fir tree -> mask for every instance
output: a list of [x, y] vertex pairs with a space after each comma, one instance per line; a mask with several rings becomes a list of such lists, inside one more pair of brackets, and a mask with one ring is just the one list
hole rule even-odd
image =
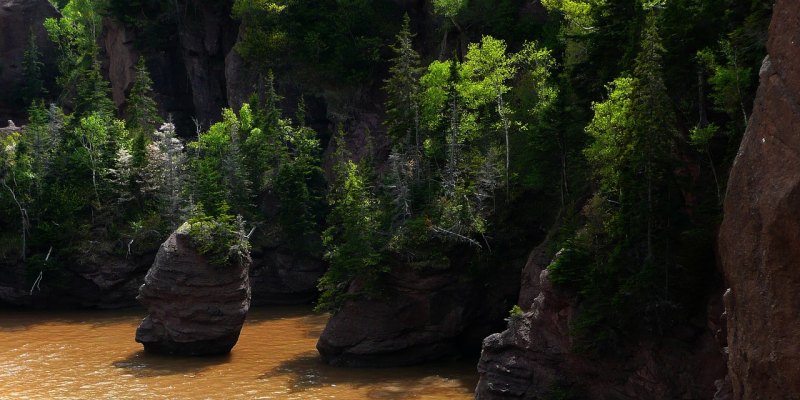
[[662, 55], [664, 51], [656, 24], [655, 15], [649, 15], [642, 37], [641, 49], [635, 61], [632, 103], [633, 122], [640, 139], [638, 150], [643, 158], [642, 163], [645, 187], [644, 209], [646, 214], [647, 258], [653, 258], [653, 242], [656, 231], [662, 229], [665, 222], [660, 223], [656, 220], [668, 212], [661, 204], [668, 198], [668, 194], [664, 189], [668, 189], [667, 180], [671, 174], [671, 160], [677, 137], [675, 127], [675, 117], [663, 78]]
[[[287, 153], [286, 146], [282, 133], [288, 124], [281, 117], [282, 112], [279, 105], [281, 97], [275, 92], [273, 75], [270, 71], [267, 77], [265, 91], [254, 105], [252, 121], [252, 127], [245, 128], [246, 134], [243, 141], [242, 154], [248, 171], [249, 179], [255, 190], [264, 190], [272, 184]], [[247, 109], [249, 113], [250, 105], [245, 105]]]
[[78, 81], [77, 88], [77, 94], [75, 102], [75, 115], [79, 117], [85, 117], [96, 112], [108, 118], [114, 117], [116, 108], [110, 97], [110, 85], [102, 76], [100, 68], [100, 63], [96, 55], [97, 48], [95, 48], [95, 58], [90, 67], [85, 71], [85, 75]]
[[23, 84], [21, 96], [22, 100], [26, 105], [30, 105], [34, 100], [39, 98], [46, 93], [42, 76], [42, 69], [44, 65], [41, 60], [42, 56], [36, 43], [36, 36], [32, 29], [29, 36], [28, 47], [24, 53], [22, 68], [23, 72]]
[[[278, 220], [290, 239], [291, 246], [297, 250], [318, 251], [318, 240], [319, 236], [318, 223], [321, 218], [322, 204], [322, 196], [319, 189], [323, 186], [323, 174], [320, 157], [321, 151], [320, 143], [315, 131], [305, 126], [288, 129], [287, 148], [289, 152], [280, 168], [275, 181], [274, 188], [280, 199], [278, 214]], [[299, 109], [304, 108], [301, 102]]]
[[393, 145], [398, 151], [406, 152], [411, 145], [415, 153], [419, 153], [421, 144], [419, 114], [419, 78], [422, 70], [420, 66], [420, 57], [413, 47], [413, 35], [410, 30], [410, 19], [406, 13], [401, 30], [396, 37], [396, 43], [392, 48], [396, 57], [392, 59], [389, 71], [391, 75], [385, 82], [384, 90], [387, 94], [386, 107], [387, 118], [385, 124]]
[[135, 134], [140, 131], [147, 133], [153, 132], [161, 121], [158, 112], [157, 104], [154, 99], [154, 93], [152, 87], [153, 83], [148, 72], [144, 57], [140, 57], [135, 69], [135, 75], [134, 82], [127, 100], [127, 118], [126, 120], [129, 130]]
[[[662, 49], [654, 17], [650, 16], [642, 34], [641, 45], [631, 77], [619, 77], [609, 87], [608, 101], [594, 104], [595, 115], [586, 130], [595, 141], [584, 151], [599, 185], [599, 190], [586, 207], [587, 225], [568, 246], [567, 258], [554, 264], [553, 275], [555, 282], [571, 282], [590, 305], [576, 320], [574, 329], [579, 337], [579, 347], [596, 351], [609, 350], [627, 335], [643, 331], [660, 331], [672, 321], [679, 303], [673, 302], [676, 282], [693, 280], [692, 274], [670, 278], [670, 270], [676, 267], [670, 249], [680, 233], [677, 201], [680, 197], [673, 170], [676, 137], [674, 113], [663, 80], [661, 60]], [[632, 315], [637, 315], [637, 323], [632, 322]]]
[[166, 219], [174, 224], [182, 218], [183, 192], [185, 180], [185, 155], [183, 151], [184, 147], [180, 139], [176, 136], [174, 123], [164, 123], [154, 134], [156, 140], [147, 147], [147, 188], [156, 194], [160, 206], [159, 210]]
[[325, 257], [330, 263], [329, 269], [320, 280], [318, 286], [322, 293], [317, 309], [335, 309], [340, 305], [351, 282], [358, 280], [363, 286], [363, 294], [374, 295], [383, 274], [388, 271], [388, 267], [381, 264], [381, 252], [383, 247], [380, 232], [382, 218], [376, 198], [358, 165], [347, 158], [347, 151], [340, 138], [334, 160], [345, 160], [343, 164], [338, 164], [335, 169], [336, 175], [328, 197], [328, 202], [332, 208], [328, 218], [328, 227], [323, 234], [323, 243], [326, 249]]

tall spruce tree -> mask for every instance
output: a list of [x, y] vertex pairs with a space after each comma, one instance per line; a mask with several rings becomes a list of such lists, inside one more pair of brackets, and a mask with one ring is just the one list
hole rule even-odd
[[669, 199], [671, 164], [677, 136], [675, 125], [675, 117], [663, 78], [662, 54], [664, 51], [658, 31], [655, 14], [648, 15], [645, 28], [642, 34], [641, 49], [635, 60], [632, 102], [633, 124], [640, 138], [639, 149], [644, 178], [644, 198], [642, 207], [645, 211], [646, 218], [647, 258], [654, 258], [653, 241], [655, 235], [666, 227], [664, 219], [670, 211], [663, 203]]
[[406, 152], [412, 145], [415, 153], [419, 153], [421, 142], [420, 131], [419, 80], [422, 70], [420, 66], [420, 57], [413, 47], [413, 35], [410, 30], [410, 18], [406, 13], [401, 30], [396, 37], [396, 44], [391, 47], [396, 56], [391, 60], [390, 77], [386, 79], [384, 89], [387, 94], [386, 107], [387, 118], [385, 124], [393, 145], [397, 151]]
[[577, 346], [585, 350], [600, 352], [613, 350], [628, 337], [644, 332], [661, 332], [673, 321], [681, 305], [673, 294], [682, 281], [694, 279], [690, 272], [681, 277], [669, 272], [677, 267], [671, 250], [683, 226], [679, 222], [680, 205], [676, 203], [680, 198], [673, 169], [676, 147], [675, 115], [663, 81], [661, 58], [662, 51], [655, 16], [650, 15], [641, 36], [641, 44], [632, 75], [618, 78], [608, 86], [608, 100], [594, 104], [594, 117], [586, 129], [594, 141], [584, 150], [600, 188], [586, 208], [587, 223], [551, 268], [554, 282], [575, 289], [584, 299], [584, 309], [574, 323], [573, 330], [578, 335]]
[[103, 77], [101, 73], [100, 61], [97, 58], [97, 52], [100, 50], [95, 47], [93, 54], [94, 60], [89, 67], [85, 69], [83, 76], [77, 83], [77, 94], [75, 100], [75, 115], [80, 118], [86, 117], [95, 112], [104, 116], [110, 119], [114, 116], [116, 108], [110, 97], [110, 85]]
[[141, 132], [148, 134], [152, 134], [162, 119], [158, 116], [158, 108], [154, 99], [153, 84], [152, 80], [148, 71], [144, 57], [140, 57], [135, 69], [135, 76], [132, 88], [127, 99], [127, 118], [126, 120], [128, 129], [135, 135]]
[[318, 309], [336, 309], [345, 298], [350, 283], [357, 280], [362, 284], [362, 294], [371, 295], [375, 293], [381, 278], [389, 267], [381, 263], [381, 253], [384, 245], [380, 233], [382, 217], [377, 199], [363, 173], [360, 165], [351, 161], [343, 138], [344, 132], [340, 126], [336, 139], [336, 151], [333, 158], [337, 163], [334, 168], [335, 176], [328, 198], [331, 211], [327, 218], [328, 226], [322, 236], [326, 252], [325, 256], [330, 264], [329, 269], [320, 280], [318, 286], [322, 293], [318, 305]]
[[23, 71], [23, 84], [21, 92], [21, 98], [25, 105], [31, 105], [32, 102], [42, 96], [46, 93], [42, 76], [42, 69], [44, 65], [41, 60], [42, 56], [36, 43], [36, 36], [32, 29], [29, 36], [28, 46], [24, 54], [22, 67]]

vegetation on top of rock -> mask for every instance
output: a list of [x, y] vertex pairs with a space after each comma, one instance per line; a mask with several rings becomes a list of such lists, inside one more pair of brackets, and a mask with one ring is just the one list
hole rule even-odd
[[198, 206], [191, 217], [177, 230], [188, 234], [194, 246], [198, 249], [199, 253], [207, 257], [211, 265], [218, 267], [224, 267], [233, 265], [240, 266], [249, 259], [250, 245], [248, 233], [245, 229], [245, 222], [241, 216], [235, 217], [224, 212], [216, 216], [208, 216], [202, 211], [202, 206]]

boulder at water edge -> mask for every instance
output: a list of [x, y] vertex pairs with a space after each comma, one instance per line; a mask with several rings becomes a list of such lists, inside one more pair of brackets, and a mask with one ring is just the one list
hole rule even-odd
[[[518, 270], [496, 270], [493, 277], [482, 279], [470, 278], [464, 271], [452, 270], [418, 269], [397, 267], [386, 278], [385, 290], [380, 297], [373, 299], [355, 297], [347, 300], [328, 322], [317, 344], [317, 348], [324, 362], [335, 366], [358, 367], [385, 367], [414, 365], [443, 358], [454, 357], [479, 345], [480, 339], [497, 329], [494, 321], [501, 321], [511, 305], [504, 300], [516, 294]], [[351, 293], [356, 283], [351, 286]]]
[[145, 283], [140, 287], [137, 299], [150, 311], [137, 329], [136, 341], [143, 344], [145, 351], [164, 354], [197, 356], [227, 354], [236, 343], [250, 305], [250, 286], [248, 274], [249, 259], [239, 265], [220, 267], [210, 265], [207, 259], [194, 248], [187, 232], [180, 228], [161, 245], [154, 263], [145, 278]]

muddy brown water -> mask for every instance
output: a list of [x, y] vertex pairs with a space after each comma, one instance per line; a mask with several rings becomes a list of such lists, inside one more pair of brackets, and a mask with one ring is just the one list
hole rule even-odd
[[477, 381], [474, 362], [443, 363], [419, 367], [378, 369], [342, 369], [322, 365], [315, 349], [316, 341], [328, 317], [314, 314], [308, 308], [282, 307], [251, 310], [237, 345], [228, 356], [209, 358], [174, 358], [145, 354], [134, 340], [135, 330], [143, 315], [141, 311], [47, 313], [0, 310], [0, 399], [331, 399], [470, 399]]

